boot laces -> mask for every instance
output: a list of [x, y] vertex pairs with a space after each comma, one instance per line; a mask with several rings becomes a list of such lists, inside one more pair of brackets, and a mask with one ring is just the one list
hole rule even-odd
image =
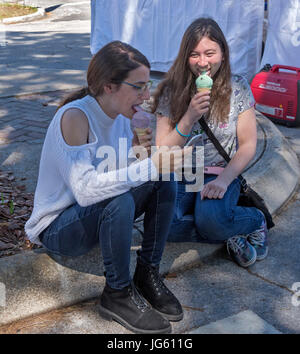
[[152, 268], [151, 270], [150, 268], [150, 276], [153, 281], [153, 284], [158, 295], [161, 295], [162, 292], [164, 292], [170, 295], [171, 295], [170, 291], [169, 290], [165, 285], [160, 275], [158, 270], [156, 268]]
[[129, 293], [132, 300], [136, 305], [138, 308], [139, 309], [143, 312], [149, 307], [145, 301], [138, 292], [133, 283], [132, 283], [130, 287], [129, 288]]

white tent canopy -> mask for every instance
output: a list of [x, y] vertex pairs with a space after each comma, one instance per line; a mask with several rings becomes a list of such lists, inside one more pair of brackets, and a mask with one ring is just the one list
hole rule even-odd
[[268, 3], [269, 16], [268, 17], [268, 28], [266, 44], [264, 53], [261, 64], [261, 68], [267, 63], [272, 65], [277, 64], [297, 67], [300, 68], [300, 0], [273, 0]]
[[264, 0], [151, 0], [92, 0], [91, 54], [95, 54], [102, 46], [113, 40], [120, 40], [128, 43], [140, 50], [150, 61], [152, 70], [167, 71], [177, 55], [183, 33], [191, 22], [198, 17], [211, 17], [220, 25], [227, 39], [230, 49], [232, 72], [244, 75], [249, 81], [260, 68], [261, 49], [264, 13]]

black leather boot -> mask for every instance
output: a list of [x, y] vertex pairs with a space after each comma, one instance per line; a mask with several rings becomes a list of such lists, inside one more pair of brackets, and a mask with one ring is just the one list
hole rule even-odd
[[180, 321], [183, 317], [183, 311], [181, 306], [179, 302], [172, 292], [166, 287], [159, 273], [159, 267], [153, 267], [150, 265], [143, 264], [138, 258], [135, 272], [133, 280], [137, 289], [152, 306], [153, 308], [170, 321]]
[[113, 289], [106, 284], [106, 285], [100, 299], [99, 312], [105, 318], [109, 320], [114, 320], [135, 333], [149, 334], [164, 333], [171, 333], [171, 326], [169, 322], [148, 305], [143, 297], [138, 292], [133, 283], [121, 290]]

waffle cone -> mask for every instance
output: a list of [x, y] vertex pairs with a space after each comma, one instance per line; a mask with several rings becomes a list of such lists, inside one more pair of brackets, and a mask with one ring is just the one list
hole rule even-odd
[[206, 87], [200, 87], [202, 88], [197, 88], [197, 92], [201, 92], [210, 91], [210, 88]]
[[136, 128], [133, 130], [135, 130], [138, 136], [146, 135], [147, 133], [146, 134], [147, 128]]

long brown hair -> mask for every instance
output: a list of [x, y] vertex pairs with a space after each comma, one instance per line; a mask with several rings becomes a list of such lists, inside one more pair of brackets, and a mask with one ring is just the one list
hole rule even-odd
[[71, 94], [61, 102], [58, 109], [64, 105], [77, 99], [83, 98], [84, 96], [89, 95], [96, 97], [102, 95], [104, 91], [104, 86], [107, 84], [112, 83], [120, 86], [122, 82], [128, 77], [129, 72], [143, 65], [150, 69], [150, 63], [144, 55], [136, 49], [128, 44], [120, 41], [114, 41], [107, 44], [98, 51], [92, 58], [89, 64], [87, 72], [87, 82], [88, 86], [77, 91]]
[[213, 87], [211, 93], [211, 104], [208, 116], [216, 122], [223, 122], [227, 120], [230, 109], [231, 83], [231, 74], [229, 54], [229, 48], [223, 33], [217, 23], [212, 18], [199, 18], [192, 22], [185, 32], [182, 39], [179, 52], [172, 66], [166, 74], [165, 78], [159, 85], [154, 97], [154, 103], [152, 109], [154, 113], [158, 105], [160, 96], [167, 91], [170, 96], [170, 119], [173, 127], [178, 123], [186, 111], [191, 99], [196, 92], [196, 87], [195, 82], [196, 76], [190, 71], [188, 62], [190, 55], [201, 39], [206, 37], [219, 44], [223, 55], [223, 60], [218, 71], [213, 77], [214, 81]]

